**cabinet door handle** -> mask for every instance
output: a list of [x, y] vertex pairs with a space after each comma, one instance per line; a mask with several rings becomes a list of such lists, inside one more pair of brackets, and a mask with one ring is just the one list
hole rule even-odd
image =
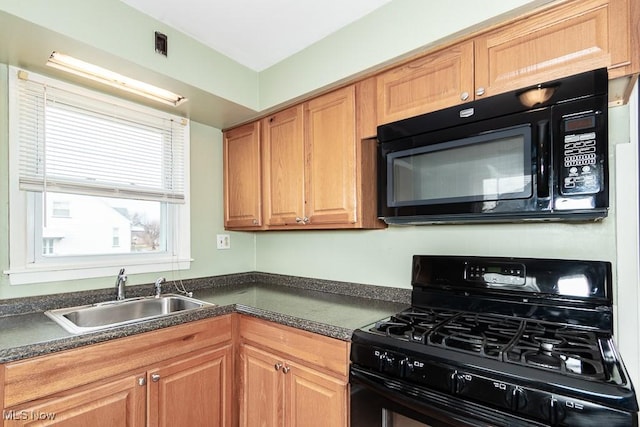
[[305, 216], [302, 220], [303, 222], [303, 223], [307, 224], [310, 223], [310, 219], [309, 218]]
[[290, 371], [290, 367], [286, 366], [284, 366], [282, 367], [282, 371], [285, 375], [286, 374]]
[[259, 223], [257, 219], [253, 219], [252, 221], [253, 225], [258, 225], [258, 223]]
[[139, 377], [138, 379], [138, 383], [141, 387], [142, 386], [146, 385], [146, 378], [142, 377]]
[[160, 375], [158, 374], [153, 374], [152, 373], [151, 378], [153, 382], [158, 382], [160, 379]]
[[477, 96], [481, 96], [485, 94], [485, 88], [481, 87], [480, 87], [476, 89], [476, 94]]
[[274, 369], [277, 371], [283, 368], [283, 364], [278, 362], [274, 365]]
[[467, 92], [463, 92], [460, 97], [460, 98], [462, 101], [466, 101], [469, 97], [469, 93]]

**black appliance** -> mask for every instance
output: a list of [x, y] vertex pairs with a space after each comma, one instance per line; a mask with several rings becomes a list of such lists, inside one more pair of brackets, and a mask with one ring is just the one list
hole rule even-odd
[[480, 426], [638, 426], [638, 407], [635, 392], [613, 340], [611, 266], [610, 262], [517, 258], [438, 256], [413, 256], [411, 307], [377, 323], [355, 331], [352, 338], [350, 378], [351, 388], [351, 427]]
[[609, 203], [608, 186], [608, 127], [607, 120], [608, 84], [606, 68], [584, 73], [384, 125], [378, 126], [378, 216], [390, 224], [410, 224], [484, 222], [510, 222], [536, 220], [570, 221], [597, 220], [606, 217]]

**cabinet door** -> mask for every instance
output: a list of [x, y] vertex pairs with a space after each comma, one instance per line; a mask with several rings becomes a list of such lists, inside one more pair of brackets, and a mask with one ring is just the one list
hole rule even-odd
[[487, 96], [602, 67], [611, 65], [611, 49], [618, 49], [609, 37], [609, 13], [607, 0], [581, 0], [534, 15], [480, 36], [476, 40], [476, 89], [481, 96]]
[[376, 77], [377, 85], [378, 124], [387, 123], [436, 110], [472, 100], [474, 87], [473, 72], [473, 60], [474, 50], [472, 41], [467, 41], [415, 60], [406, 64], [383, 73]]
[[231, 427], [231, 410], [232, 346], [228, 345], [218, 349], [203, 352], [189, 358], [184, 358], [149, 371], [147, 382], [149, 386], [148, 410], [149, 426], [172, 427], [205, 425], [215, 427]]
[[270, 225], [290, 225], [300, 224], [300, 218], [304, 217], [304, 158], [303, 109], [301, 104], [263, 119], [262, 126], [263, 162], [264, 176], [263, 185], [264, 189], [263, 198], [265, 209], [265, 224]]
[[224, 223], [226, 228], [257, 228], [262, 225], [261, 204], [261, 172], [260, 149], [260, 126], [259, 121], [225, 132], [223, 145], [224, 171]]
[[286, 362], [285, 375], [285, 404], [287, 411], [287, 427], [303, 426], [308, 427], [344, 427], [348, 426], [348, 388], [347, 383], [336, 379], [304, 366], [290, 362]]
[[241, 389], [240, 394], [240, 427], [284, 427], [284, 376], [281, 369], [284, 364], [274, 355], [246, 344], [241, 346], [240, 365], [242, 370], [240, 374]]
[[329, 224], [351, 224], [356, 222], [356, 129], [355, 106], [355, 86], [350, 86], [313, 99], [305, 104], [305, 132], [306, 174], [305, 178], [306, 222], [312, 225]]
[[76, 388], [28, 403], [3, 410], [4, 426], [44, 425], [66, 427], [84, 427], [88, 426], [103, 427], [144, 427], [146, 419], [145, 414], [146, 389], [144, 385], [145, 373], [130, 375], [120, 378]]

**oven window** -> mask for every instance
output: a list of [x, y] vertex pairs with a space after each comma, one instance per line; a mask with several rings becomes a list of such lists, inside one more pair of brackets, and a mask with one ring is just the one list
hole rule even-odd
[[384, 407], [382, 411], [383, 415], [383, 427], [431, 427], [431, 426], [407, 417], [401, 414], [392, 411], [385, 408]]
[[448, 142], [429, 145], [392, 153], [387, 156], [388, 206], [394, 207], [449, 203], [504, 200], [529, 198], [532, 194], [532, 171], [531, 128], [527, 125]]

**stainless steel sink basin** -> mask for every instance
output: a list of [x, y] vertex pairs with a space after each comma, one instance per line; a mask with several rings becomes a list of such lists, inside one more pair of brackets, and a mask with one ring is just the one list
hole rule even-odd
[[88, 305], [46, 311], [45, 314], [69, 332], [76, 334], [94, 331], [157, 318], [215, 305], [203, 301], [177, 294], [166, 294], [159, 297], [150, 297], [134, 298], [118, 301], [112, 301]]

